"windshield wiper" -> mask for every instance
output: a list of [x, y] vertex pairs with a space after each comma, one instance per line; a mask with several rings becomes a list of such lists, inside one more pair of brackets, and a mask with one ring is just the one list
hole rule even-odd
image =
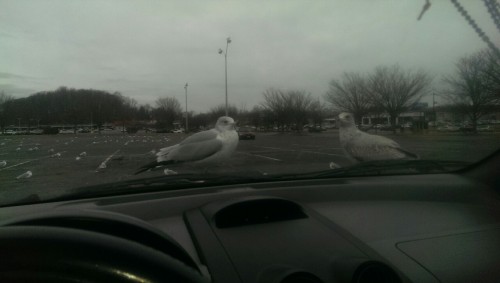
[[174, 191], [202, 187], [238, 184], [269, 180], [273, 177], [266, 176], [259, 172], [228, 172], [227, 175], [215, 174], [184, 174], [135, 179], [76, 188], [65, 194], [45, 201], [61, 201], [119, 195], [142, 192], [169, 191]]
[[384, 160], [382, 161], [374, 161], [362, 162], [351, 166], [334, 169], [304, 173], [284, 174], [271, 174], [267, 175], [257, 171], [247, 172], [227, 172], [223, 175], [219, 174], [184, 174], [135, 179], [123, 181], [76, 188], [71, 190], [64, 195], [49, 199], [42, 200], [42, 202], [51, 201], [61, 201], [122, 195], [133, 194], [140, 192], [176, 191], [201, 187], [205, 187], [254, 183], [261, 182], [268, 182], [302, 180], [307, 180], [325, 178], [367, 176], [438, 173], [449, 172], [461, 169], [471, 164], [470, 162], [456, 161], [428, 160]]
[[468, 166], [473, 163], [461, 161], [426, 160], [381, 160], [379, 161], [369, 161], [358, 163], [351, 166], [338, 168], [336, 169], [313, 172], [302, 174], [292, 175], [301, 178], [319, 178], [342, 177], [367, 176], [390, 175], [413, 174], [426, 174], [451, 172]]

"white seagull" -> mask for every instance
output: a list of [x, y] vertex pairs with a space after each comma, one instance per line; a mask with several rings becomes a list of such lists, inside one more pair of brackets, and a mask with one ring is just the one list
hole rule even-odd
[[349, 113], [341, 113], [339, 116], [339, 136], [341, 145], [350, 157], [358, 161], [384, 160], [397, 159], [418, 159], [418, 156], [401, 148], [399, 144], [388, 138], [381, 136], [368, 134], [357, 129], [354, 120], [353, 115]]
[[157, 157], [155, 161], [140, 168], [135, 174], [138, 174], [156, 167], [170, 164], [189, 163], [195, 166], [204, 167], [221, 162], [229, 158], [236, 148], [238, 144], [239, 138], [235, 128], [235, 122], [231, 117], [223, 116], [218, 119], [214, 128], [206, 131], [196, 133], [190, 136], [178, 144], [169, 147], [163, 148], [156, 154]]
[[7, 161], [6, 160], [2, 160], [1, 162], [0, 160], [0, 167], [5, 167], [7, 165]]

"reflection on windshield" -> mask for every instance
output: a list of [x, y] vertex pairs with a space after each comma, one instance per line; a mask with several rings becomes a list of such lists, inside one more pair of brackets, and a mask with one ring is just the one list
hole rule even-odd
[[[6, 203], [28, 198], [43, 200], [65, 195], [73, 188], [169, 175], [236, 176], [244, 172], [252, 176], [297, 176], [380, 161], [380, 167], [388, 160], [418, 160], [433, 170], [413, 170], [416, 174], [451, 170], [460, 165], [477, 162], [497, 149], [500, 138], [500, 52], [498, 46], [498, 10], [479, 1], [417, 1], [396, 4], [383, 1], [323, 3], [296, 1], [285, 6], [279, 1], [231, 2], [217, 4], [170, 1], [147, 4], [109, 1], [112, 5], [67, 1], [6, 1], [0, 15], [0, 50], [6, 60], [0, 69], [0, 183], [0, 199]], [[356, 168], [377, 174], [372, 165]], [[394, 169], [391, 174], [406, 173]]]

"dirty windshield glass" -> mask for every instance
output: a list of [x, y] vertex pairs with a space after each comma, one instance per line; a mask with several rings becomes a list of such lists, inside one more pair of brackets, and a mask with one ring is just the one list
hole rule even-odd
[[76, 193], [120, 193], [120, 184], [129, 184], [128, 192], [148, 191], [152, 183], [171, 184], [169, 190], [214, 182], [218, 184], [303, 177], [314, 178], [316, 172], [341, 172], [334, 176], [440, 173], [459, 169], [479, 161], [498, 149], [500, 138], [500, 91], [499, 6], [497, 1], [435, 0], [401, 1], [20, 1], [0, 0], [0, 188], [0, 205], [50, 200]]

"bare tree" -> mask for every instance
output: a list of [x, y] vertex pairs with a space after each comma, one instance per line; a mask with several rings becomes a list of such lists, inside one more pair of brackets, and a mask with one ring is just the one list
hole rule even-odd
[[344, 73], [340, 79], [334, 79], [330, 82], [328, 91], [324, 96], [325, 100], [330, 103], [336, 110], [349, 112], [354, 115], [356, 123], [361, 123], [362, 117], [367, 114], [368, 114], [372, 106], [369, 94], [367, 93], [366, 86], [366, 79], [357, 73]]
[[[214, 124], [219, 117], [225, 116], [226, 111], [225, 104], [222, 104], [217, 106], [210, 109], [209, 113], [212, 121], [211, 123]], [[236, 120], [240, 119], [239, 118], [239, 114], [240, 112], [236, 106], [232, 105], [228, 105], [228, 116]]]
[[5, 118], [6, 120], [5, 113], [6, 111], [5, 106], [7, 102], [13, 100], [14, 98], [13, 96], [9, 95], [7, 95], [4, 91], [0, 91], [0, 129], [2, 133], [3, 133], [5, 125]]
[[313, 101], [312, 96], [304, 91], [293, 90], [285, 92], [285, 91], [273, 89], [268, 89], [263, 94], [265, 100], [261, 104], [264, 109], [269, 110], [273, 113], [275, 121], [282, 130], [286, 127], [295, 129], [299, 131], [302, 129], [302, 125], [307, 122], [308, 115], [310, 114], [309, 110]]
[[154, 111], [154, 115], [158, 122], [159, 126], [169, 128], [171, 128], [173, 123], [176, 119], [180, 118], [182, 111], [180, 103], [175, 97], [166, 97], [162, 98], [158, 98], [155, 102], [156, 108]]
[[290, 122], [286, 111], [287, 107], [285, 104], [286, 96], [284, 92], [280, 90], [272, 89], [267, 89], [263, 94], [264, 98], [264, 102], [261, 103], [261, 105], [264, 109], [269, 111], [272, 115], [272, 119], [277, 123], [277, 126], [283, 130], [284, 126]]
[[326, 105], [322, 103], [318, 100], [314, 100], [311, 104], [309, 108], [309, 112], [308, 116], [312, 123], [317, 126], [318, 124], [320, 127], [323, 121], [327, 116], [329, 111]]
[[390, 116], [391, 124], [396, 126], [396, 119], [400, 114], [409, 109], [409, 107], [419, 101], [425, 94], [432, 80], [424, 71], [403, 70], [397, 65], [389, 67], [377, 67], [372, 75], [368, 79], [366, 88], [375, 109], [383, 109]]
[[191, 129], [197, 129], [199, 130], [208, 128], [210, 125], [214, 125], [216, 121], [213, 121], [208, 113], [200, 113], [198, 114], [194, 114], [190, 119], [189, 124]]
[[487, 74], [490, 70], [490, 66], [489, 56], [484, 52], [480, 52], [475, 54], [461, 58], [456, 65], [456, 75], [445, 77], [444, 80], [448, 87], [445, 91], [445, 96], [459, 113], [467, 115], [471, 122], [474, 130], [476, 130], [477, 122], [482, 116], [492, 111], [494, 106], [500, 102], [497, 91], [492, 91], [491, 83], [493, 79]]
[[500, 99], [500, 56], [495, 52], [490, 49], [488, 49], [481, 52], [485, 58], [486, 62], [486, 67], [484, 71], [487, 79], [488, 80], [487, 85], [494, 96]]

